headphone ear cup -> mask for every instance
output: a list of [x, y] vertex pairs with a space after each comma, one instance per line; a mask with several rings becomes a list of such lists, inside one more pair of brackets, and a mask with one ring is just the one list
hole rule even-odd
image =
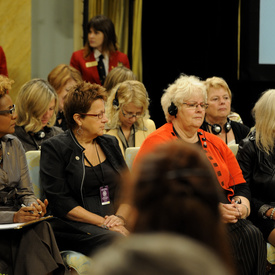
[[171, 104], [168, 108], [168, 112], [171, 116], [175, 116], [176, 117], [178, 110], [177, 106], [172, 102], [171, 103]]
[[39, 130], [41, 131], [34, 133], [35, 138], [39, 140], [43, 139], [45, 136], [46, 135], [44, 131], [43, 130]]
[[228, 133], [231, 129], [232, 128], [231, 124], [231, 120], [229, 118], [228, 121], [225, 123], [224, 128], [226, 133]]
[[222, 127], [218, 124], [214, 124], [212, 125], [211, 126], [211, 130], [213, 134], [217, 135], [221, 133], [222, 129]]
[[112, 104], [115, 109], [118, 109], [119, 107], [119, 102], [117, 98], [115, 97]]

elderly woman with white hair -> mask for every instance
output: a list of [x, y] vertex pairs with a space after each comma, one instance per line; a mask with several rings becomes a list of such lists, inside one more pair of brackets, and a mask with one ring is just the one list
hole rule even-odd
[[16, 121], [15, 134], [19, 139], [23, 145], [25, 151], [36, 150], [40, 150], [41, 144], [42, 142], [51, 137], [63, 132], [63, 130], [58, 127], [54, 126], [58, 109], [58, 96], [53, 87], [45, 80], [37, 78], [29, 81], [22, 86], [17, 97], [16, 108], [18, 116]]
[[204, 151], [214, 170], [222, 190], [222, 195], [219, 206], [220, 212], [222, 219], [227, 225], [229, 240], [231, 244], [238, 274], [264, 274], [266, 263], [266, 245], [259, 229], [254, 226], [250, 221], [246, 220], [250, 212], [250, 191], [243, 177], [242, 172], [235, 157], [229, 147], [218, 137], [199, 128], [204, 120], [205, 112], [207, 105], [207, 95], [205, 85], [201, 80], [194, 76], [181, 75], [174, 83], [170, 85], [161, 98], [161, 103], [167, 122], [147, 137], [143, 143], [138, 153], [134, 162], [134, 166], [141, 160], [143, 156], [154, 149], [159, 144], [166, 143], [175, 139], [179, 139], [192, 144], [196, 144]]
[[107, 134], [115, 136], [118, 140], [123, 155], [125, 154], [125, 150], [129, 147], [140, 147], [145, 138], [156, 129], [155, 124], [149, 117], [149, 98], [145, 87], [141, 82], [134, 80], [127, 80], [115, 86], [108, 98], [106, 110], [109, 121], [106, 123], [105, 128]]
[[262, 231], [264, 238], [274, 246], [275, 246], [275, 176], [275, 142], [275, 89], [265, 91], [255, 105], [252, 112], [255, 120], [255, 126], [249, 136], [240, 143], [237, 158], [243, 173], [245, 179], [249, 185], [251, 192], [251, 211], [250, 220]]

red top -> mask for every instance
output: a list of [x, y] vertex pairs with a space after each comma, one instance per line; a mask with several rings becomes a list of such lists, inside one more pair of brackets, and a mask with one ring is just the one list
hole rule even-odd
[[[216, 174], [219, 182], [222, 188], [228, 191], [230, 197], [234, 195], [234, 185], [245, 183], [242, 172], [238, 163], [233, 153], [229, 147], [224, 143], [222, 139], [212, 134], [199, 129], [198, 131], [201, 144], [210, 162], [213, 167]], [[141, 146], [134, 161], [134, 164], [142, 158], [146, 154], [154, 150], [154, 148], [158, 145], [178, 138], [173, 129], [172, 123], [166, 123], [148, 136], [144, 141]], [[205, 144], [208, 147], [204, 147]]]
[[7, 65], [6, 60], [5, 54], [1, 46], [0, 47], [0, 74], [4, 75], [8, 77]]
[[[80, 71], [80, 72], [82, 76], [83, 80], [93, 83], [101, 84], [100, 79], [97, 68], [97, 62], [94, 56], [94, 55], [93, 51], [87, 59], [84, 59], [84, 48], [73, 53], [70, 61], [70, 65]], [[129, 61], [127, 55], [121, 52], [117, 51], [110, 53], [109, 60], [109, 72], [114, 68], [118, 66], [122, 66], [122, 65], [130, 69], [130, 66]]]

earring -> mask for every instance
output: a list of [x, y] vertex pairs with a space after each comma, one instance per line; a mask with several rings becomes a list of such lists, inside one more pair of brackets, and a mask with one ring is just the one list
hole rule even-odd
[[81, 136], [83, 132], [83, 129], [81, 127], [81, 125], [80, 125], [76, 132], [77, 132], [77, 135]]

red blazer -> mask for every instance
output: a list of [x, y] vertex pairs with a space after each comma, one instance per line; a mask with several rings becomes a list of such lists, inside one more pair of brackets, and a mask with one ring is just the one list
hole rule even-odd
[[[70, 65], [80, 71], [80, 72], [82, 76], [83, 80], [93, 83], [101, 84], [100, 79], [97, 68], [97, 62], [94, 56], [94, 55], [93, 51], [90, 56], [86, 59], [84, 59], [83, 55], [84, 49], [80, 49], [82, 50], [76, 51], [73, 53], [70, 61]], [[117, 51], [112, 53], [111, 52], [109, 59], [109, 72], [115, 67], [122, 65], [130, 69], [130, 66], [129, 61], [127, 55], [121, 52]]]
[[7, 69], [6, 58], [3, 50], [1, 46], [0, 47], [0, 74], [4, 75], [8, 77], [8, 73]]

